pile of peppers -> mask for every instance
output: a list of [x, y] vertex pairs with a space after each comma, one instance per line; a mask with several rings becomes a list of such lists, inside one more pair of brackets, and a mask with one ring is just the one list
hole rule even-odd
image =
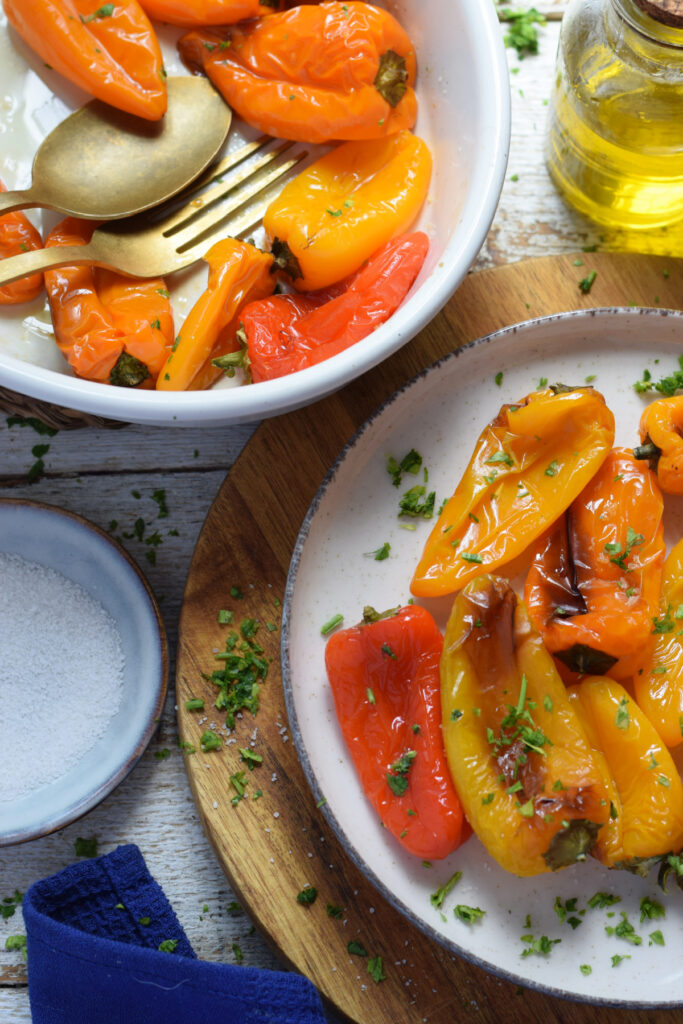
[[[291, 5], [281, 0], [137, 0], [98, 5], [94, 0], [1, 0], [12, 27], [47, 65], [101, 101], [148, 120], [160, 120], [166, 109], [166, 74], [152, 20], [188, 29], [178, 42], [179, 55], [192, 72], [207, 75], [245, 123], [274, 137], [335, 146], [286, 185], [267, 210], [264, 220], [266, 251], [226, 237], [203, 257], [208, 266], [207, 286], [179, 328], [170, 319], [166, 282], [132, 282], [116, 276], [116, 303], [107, 292], [113, 278], [89, 269], [67, 268], [44, 277], [57, 344], [77, 376], [112, 385], [173, 390], [205, 390], [240, 367], [245, 382], [270, 380], [311, 366], [359, 342], [392, 315], [409, 292], [428, 254], [427, 236], [410, 230], [426, 199], [433, 163], [427, 145], [411, 131], [417, 117], [415, 47], [393, 14], [360, 0]], [[53, 230], [45, 241], [22, 214], [0, 217], [0, 259], [24, 249], [86, 239], [89, 229], [70, 221]], [[0, 304], [35, 299], [44, 287], [41, 275], [0, 290]]]
[[[452, 497], [444, 504], [414, 571], [411, 588], [426, 607], [442, 614], [444, 596], [452, 600], [440, 654], [440, 732], [431, 731], [429, 752], [437, 779], [446, 763], [465, 821], [457, 842], [467, 840], [470, 828], [499, 866], [519, 877], [554, 871], [592, 857], [607, 867], [645, 874], [656, 864], [662, 885], [673, 872], [683, 845], [683, 781], [671, 751], [683, 742], [683, 538], [666, 555], [663, 531], [664, 493], [683, 493], [683, 400], [675, 397], [654, 401], [644, 410], [637, 448], [614, 447], [614, 417], [595, 388], [553, 385], [504, 406], [481, 433]], [[403, 723], [419, 720], [417, 705], [424, 700], [423, 714], [433, 714], [433, 690], [423, 698], [420, 672], [403, 658], [391, 663], [391, 688], [376, 683], [378, 667], [389, 672], [376, 652], [420, 647], [404, 608], [380, 622], [338, 632], [327, 642], [326, 665], [341, 729], [367, 796], [398, 841], [407, 846], [405, 806], [393, 804], [391, 775], [408, 741]], [[416, 780], [407, 772], [411, 807], [417, 808]]]

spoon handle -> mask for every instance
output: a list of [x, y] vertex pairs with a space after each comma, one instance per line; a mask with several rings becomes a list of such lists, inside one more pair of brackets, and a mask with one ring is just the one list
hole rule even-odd
[[77, 266], [94, 262], [94, 246], [87, 244], [85, 245], [63, 246], [39, 249], [23, 253], [0, 260], [0, 286], [7, 284], [24, 277], [47, 270], [66, 265]]
[[41, 205], [35, 198], [31, 189], [17, 191], [8, 191], [0, 192], [0, 217], [11, 212], [34, 207]]

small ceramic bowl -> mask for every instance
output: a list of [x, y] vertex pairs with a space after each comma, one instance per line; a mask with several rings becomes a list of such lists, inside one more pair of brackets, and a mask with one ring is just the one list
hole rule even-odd
[[[155, 730], [164, 703], [168, 679], [167, 639], [157, 604], [146, 579], [126, 552], [101, 529], [75, 514], [48, 505], [21, 500], [0, 499], [0, 555], [14, 555], [58, 573], [81, 588], [104, 608], [118, 630], [123, 656], [121, 703], [93, 744], [63, 775], [11, 800], [0, 800], [0, 848], [33, 839], [66, 826], [94, 807], [128, 775], [144, 752]], [[59, 701], [60, 695], [45, 685], [45, 700]], [[3, 650], [2, 627], [0, 623], [0, 658]], [[31, 709], [26, 709], [27, 722], [31, 722]], [[49, 743], [52, 737], [46, 736], [40, 742]], [[15, 699], [22, 700], [19, 689]]]

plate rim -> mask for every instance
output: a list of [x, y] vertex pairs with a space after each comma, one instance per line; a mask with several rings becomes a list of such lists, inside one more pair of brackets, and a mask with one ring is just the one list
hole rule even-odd
[[683, 310], [644, 306], [629, 307], [609, 306], [573, 310], [527, 319], [474, 339], [442, 356], [410, 378], [379, 404], [353, 433], [329, 468], [314, 495], [297, 535], [287, 575], [283, 603], [281, 639], [281, 663], [283, 693], [291, 733], [303, 771], [311, 791], [342, 849], [387, 902], [414, 926], [439, 946], [475, 965], [496, 977], [547, 995], [584, 1004], [628, 1010], [656, 1010], [679, 1009], [683, 1006], [683, 993], [679, 999], [656, 1002], [626, 999], [620, 1000], [566, 990], [525, 977], [490, 963], [439, 932], [402, 902], [369, 866], [350, 841], [336, 816], [326, 802], [304, 743], [294, 699], [290, 653], [292, 599], [305, 543], [320, 505], [338, 470], [350, 452], [390, 405], [427, 376], [471, 350], [511, 337], [523, 329], [540, 328], [559, 321], [602, 319], [614, 319], [628, 322], [644, 316], [671, 317], [679, 321], [683, 332]]
[[69, 520], [76, 530], [85, 530], [110, 549], [113, 555], [139, 582], [146, 597], [159, 642], [160, 667], [159, 680], [153, 705], [133, 749], [127, 748], [125, 756], [116, 770], [95, 789], [67, 809], [57, 813], [50, 813], [36, 828], [26, 827], [12, 831], [0, 831], [0, 849], [17, 845], [52, 834], [76, 822], [105, 799], [123, 782], [136, 766], [143, 755], [156, 731], [168, 691], [169, 671], [168, 637], [158, 604], [150, 584], [140, 568], [126, 549], [99, 526], [83, 516], [70, 510], [45, 502], [22, 498], [0, 497], [0, 515], [3, 508], [31, 508], [48, 516]]

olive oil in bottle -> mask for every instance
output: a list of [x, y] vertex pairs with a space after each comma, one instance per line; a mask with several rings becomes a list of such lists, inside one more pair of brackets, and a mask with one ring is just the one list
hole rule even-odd
[[683, 0], [573, 0], [563, 19], [546, 141], [546, 160], [553, 182], [569, 203], [600, 224], [629, 230], [661, 227], [683, 220]]

